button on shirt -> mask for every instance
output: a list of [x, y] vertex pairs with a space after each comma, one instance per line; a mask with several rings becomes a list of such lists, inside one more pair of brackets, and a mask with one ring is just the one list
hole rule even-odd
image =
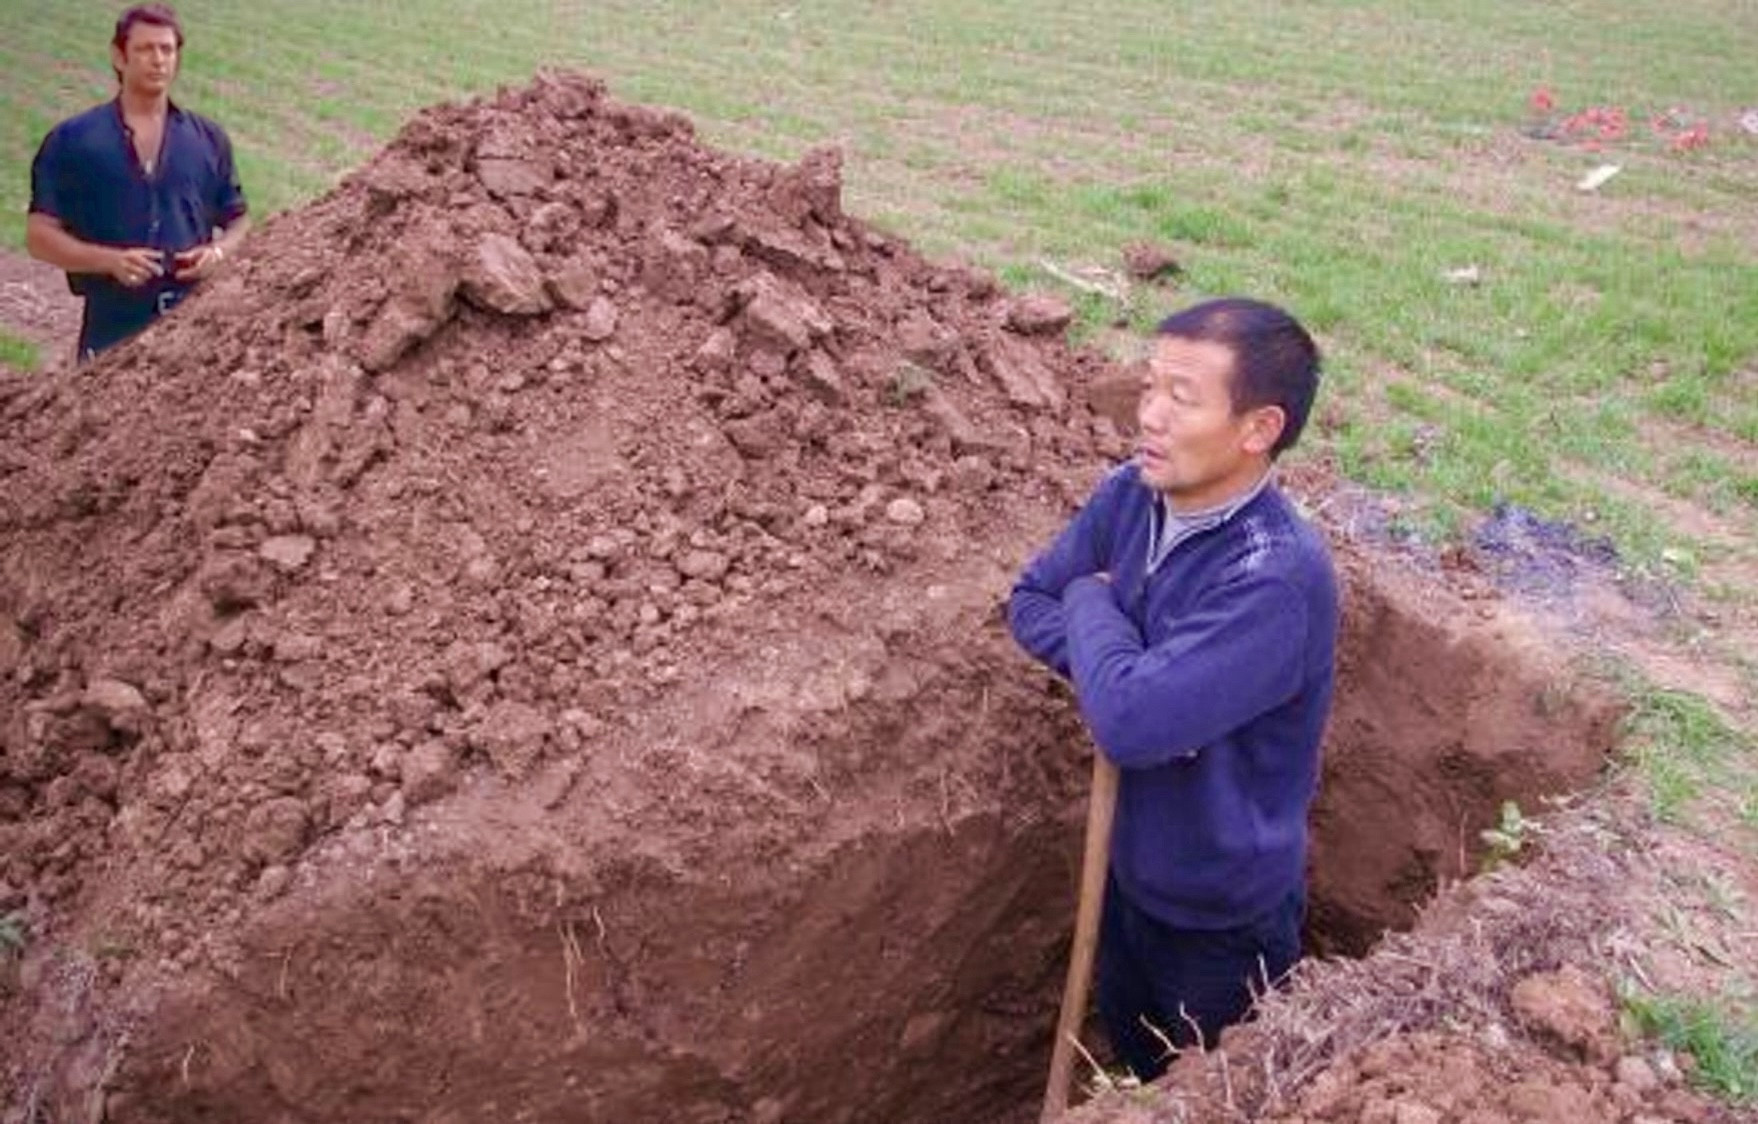
[[156, 316], [182, 299], [191, 286], [175, 280], [173, 255], [211, 241], [215, 231], [233, 223], [247, 211], [227, 135], [214, 121], [170, 105], [159, 154], [150, 173], [140, 162], [119, 101], [111, 101], [61, 123], [45, 139], [33, 163], [30, 212], [50, 215], [82, 241], [122, 248], [147, 247], [162, 251], [164, 275], [132, 290], [104, 274], [69, 275], [70, 288], [87, 298], [80, 342], [81, 356], [105, 349], [140, 331]]

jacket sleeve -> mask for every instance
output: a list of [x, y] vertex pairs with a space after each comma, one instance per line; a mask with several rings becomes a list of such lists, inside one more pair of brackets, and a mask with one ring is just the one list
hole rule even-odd
[[1122, 473], [1120, 469], [1108, 476], [1056, 539], [1027, 565], [1014, 586], [1009, 601], [1009, 622], [1014, 638], [1028, 653], [1066, 678], [1069, 674], [1063, 591], [1073, 578], [1103, 570], [1109, 555], [1106, 510], [1114, 504]]
[[1070, 582], [1063, 598], [1068, 657], [1077, 700], [1096, 743], [1119, 768], [1149, 767], [1192, 756], [1218, 738], [1287, 701], [1300, 690], [1308, 613], [1304, 599], [1286, 578], [1254, 571], [1230, 577], [1205, 597], [1159, 643], [1147, 648], [1136, 626], [1118, 607], [1110, 584], [1094, 576]]

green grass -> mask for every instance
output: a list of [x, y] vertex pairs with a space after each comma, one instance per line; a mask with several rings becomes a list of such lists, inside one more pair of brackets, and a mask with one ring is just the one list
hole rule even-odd
[[1750, 735], [1731, 726], [1716, 709], [1695, 694], [1634, 687], [1634, 708], [1627, 722], [1625, 751], [1645, 779], [1656, 814], [1666, 821], [1681, 822], [1708, 803], [1737, 820], [1749, 820], [1758, 804], [1758, 754]]
[[22, 955], [29, 941], [29, 929], [22, 913], [14, 912], [0, 917], [0, 961], [10, 957]]
[[1735, 997], [1708, 1000], [1691, 997], [1636, 994], [1624, 997], [1625, 1006], [1643, 1032], [1658, 1038], [1674, 1049], [1689, 1054], [1693, 1062], [1691, 1082], [1736, 1105], [1758, 1104], [1758, 1007], [1752, 1000]]
[[28, 371], [36, 369], [40, 362], [40, 352], [36, 344], [13, 336], [0, 329], [0, 365]]

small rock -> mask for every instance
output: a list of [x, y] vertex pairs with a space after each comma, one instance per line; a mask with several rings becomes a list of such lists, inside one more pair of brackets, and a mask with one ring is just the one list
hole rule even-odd
[[113, 678], [94, 679], [86, 688], [82, 700], [87, 707], [98, 711], [109, 718], [146, 711], [148, 705], [143, 693], [130, 684]]
[[735, 448], [744, 456], [751, 459], [763, 459], [775, 453], [778, 437], [775, 422], [768, 415], [758, 417], [733, 419], [724, 424], [723, 431]]
[[1136, 243], [1125, 247], [1123, 253], [1125, 268], [1129, 276], [1137, 281], [1152, 282], [1181, 275], [1183, 270], [1173, 253], [1166, 247], [1149, 243]]
[[736, 338], [732, 332], [724, 328], [716, 328], [698, 349], [693, 360], [695, 368], [702, 371], [724, 371], [729, 369], [736, 354]]
[[804, 512], [803, 521], [808, 527], [818, 528], [827, 525], [830, 520], [830, 514], [828, 508], [823, 504], [813, 504]]
[[402, 791], [398, 790], [390, 795], [384, 802], [380, 812], [380, 816], [384, 822], [393, 826], [401, 826], [405, 820], [407, 808], [407, 801]]
[[277, 536], [264, 541], [258, 549], [259, 556], [284, 573], [292, 573], [306, 565], [316, 547], [316, 540], [309, 535], [298, 534]]
[[1536, 974], [1523, 979], [1514, 986], [1511, 995], [1512, 1006], [1524, 1025], [1535, 1034], [1547, 1037], [1589, 1059], [1607, 1055], [1615, 1019], [1609, 1002], [1597, 985], [1572, 965], [1566, 965], [1556, 972]]
[[820, 307], [802, 292], [765, 272], [741, 286], [741, 293], [746, 299], [743, 314], [743, 323], [746, 331], [757, 346], [785, 355], [808, 348], [816, 338], [829, 334], [834, 324]]
[[805, 366], [803, 381], [808, 392], [827, 405], [840, 406], [846, 402], [847, 395], [842, 378], [834, 361], [822, 352], [814, 350], [810, 355]]
[[410, 806], [418, 806], [442, 798], [456, 789], [458, 782], [458, 768], [454, 754], [446, 744], [437, 740], [429, 740], [416, 745], [408, 754], [402, 764], [402, 794]]
[[552, 175], [547, 167], [526, 160], [489, 158], [478, 160], [477, 177], [487, 190], [498, 198], [504, 198], [536, 195], [549, 185]]
[[1640, 1093], [1660, 1087], [1661, 1081], [1654, 1069], [1645, 1059], [1634, 1055], [1628, 1055], [1619, 1059], [1615, 1068], [1615, 1075], [1618, 1083], [1626, 1085]]
[[256, 891], [258, 897], [265, 900], [270, 900], [281, 896], [289, 886], [291, 879], [291, 870], [286, 866], [278, 863], [266, 866], [258, 877]]
[[1056, 373], [1044, 360], [1037, 350], [1022, 342], [999, 339], [982, 353], [981, 363], [1001, 386], [1011, 401], [1019, 405], [1035, 408], [1049, 408], [1060, 413], [1065, 399], [1065, 392]]
[[1595, 1118], [1593, 1102], [1590, 1093], [1568, 1081], [1553, 1081], [1539, 1077], [1530, 1077], [1517, 1081], [1508, 1087], [1505, 1095], [1507, 1107], [1520, 1119], [1540, 1121], [1587, 1121]]
[[1393, 1124], [1440, 1124], [1444, 1116], [1438, 1110], [1424, 1103], [1406, 1100], [1400, 1100], [1395, 1103], [1392, 1119]]
[[610, 338], [615, 332], [618, 321], [618, 310], [612, 302], [602, 296], [592, 300], [586, 311], [585, 321], [581, 329], [581, 335], [586, 339], [593, 342], [601, 342]]
[[699, 243], [666, 227], [659, 226], [649, 230], [641, 278], [643, 286], [656, 295], [679, 301], [688, 300], [697, 294], [702, 276], [708, 269], [710, 262], [708, 250]]
[[686, 578], [695, 578], [710, 581], [716, 580], [726, 573], [730, 563], [725, 555], [719, 552], [706, 550], [691, 550], [676, 562], [677, 570]]
[[599, 294], [599, 279], [597, 271], [590, 264], [574, 263], [548, 279], [548, 288], [559, 303], [570, 309], [581, 310], [588, 308]]
[[403, 756], [396, 745], [387, 743], [379, 745], [375, 750], [370, 765], [372, 772], [380, 776], [396, 780], [402, 776]]
[[492, 706], [484, 716], [468, 733], [471, 744], [487, 755], [498, 771], [508, 778], [524, 778], [543, 755], [546, 743], [551, 735], [551, 724], [543, 713], [530, 706], [514, 701], [503, 701]]
[[297, 663], [317, 658], [323, 653], [323, 643], [320, 637], [309, 634], [291, 631], [275, 635], [272, 645], [272, 653], [275, 660], [284, 663]]
[[1660, 1118], [1674, 1124], [1704, 1124], [1712, 1118], [1709, 1107], [1700, 1096], [1684, 1088], [1669, 1089], [1656, 1107]]
[[534, 259], [517, 240], [502, 234], [488, 234], [481, 240], [463, 278], [462, 290], [467, 299], [480, 307], [505, 314], [526, 316], [541, 314], [553, 307], [541, 273]]
[[284, 797], [266, 801], [253, 807], [244, 824], [244, 851], [246, 855], [268, 865], [286, 861], [296, 856], [304, 848], [310, 825], [305, 807], [299, 799]]
[[1060, 332], [1067, 328], [1073, 318], [1072, 307], [1060, 299], [1049, 295], [1034, 294], [1019, 298], [1009, 308], [1006, 321], [1008, 327], [1023, 335], [1046, 335]]
[[890, 522], [904, 526], [918, 526], [925, 520], [926, 514], [921, 505], [913, 499], [902, 497], [891, 501], [886, 508], [886, 517]]

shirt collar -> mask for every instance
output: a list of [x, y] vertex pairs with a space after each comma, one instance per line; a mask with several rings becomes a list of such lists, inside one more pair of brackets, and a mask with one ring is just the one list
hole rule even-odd
[[1264, 491], [1274, 479], [1275, 471], [1271, 465], [1247, 491], [1221, 504], [1192, 512], [1181, 513], [1173, 511], [1167, 504], [1163, 494], [1156, 493], [1156, 501], [1163, 524], [1195, 528], [1204, 528], [1218, 525], [1229, 520]]
[[[122, 108], [120, 90], [112, 100], [111, 104], [118, 122], [126, 129], [126, 118]], [[182, 115], [183, 111], [174, 99], [167, 97], [167, 105], [166, 118], [167, 122]]]

